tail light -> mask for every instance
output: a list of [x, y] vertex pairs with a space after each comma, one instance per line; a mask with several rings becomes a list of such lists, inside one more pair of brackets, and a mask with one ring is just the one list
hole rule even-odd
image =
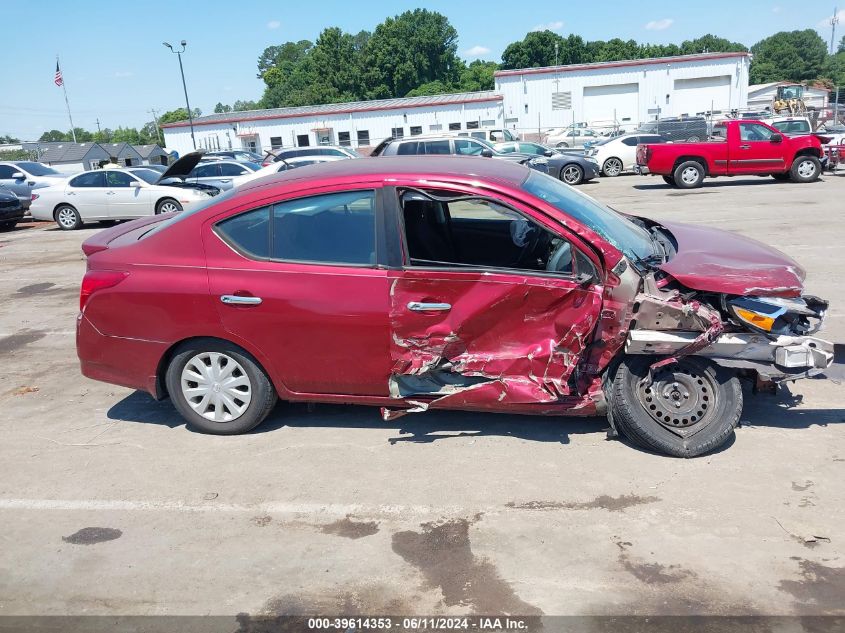
[[91, 296], [97, 291], [115, 286], [125, 279], [129, 273], [122, 271], [100, 270], [89, 270], [85, 275], [82, 282], [80, 293], [80, 311], [84, 311], [84, 308]]
[[39, 194], [33, 193], [31, 195], [31, 201], [33, 201], [37, 200], [40, 196]]

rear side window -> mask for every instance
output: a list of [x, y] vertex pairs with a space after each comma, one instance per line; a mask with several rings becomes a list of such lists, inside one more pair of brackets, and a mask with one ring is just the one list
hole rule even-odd
[[656, 135], [641, 135], [637, 138], [639, 138], [639, 143], [646, 143], [650, 144], [659, 143], [665, 143], [666, 139], [660, 136]]
[[229, 163], [225, 163], [220, 165], [220, 174], [223, 176], [234, 176], [241, 175], [248, 172], [248, 170], [242, 166]]
[[80, 175], [72, 179], [69, 183], [71, 187], [105, 187], [105, 173], [102, 171], [92, 171]]
[[219, 169], [220, 165], [216, 163], [213, 164], [199, 165], [189, 174], [189, 177], [201, 178], [202, 177], [214, 177], [219, 175]]
[[407, 142], [398, 144], [397, 151], [397, 155], [414, 155], [418, 153], [420, 143], [415, 141], [413, 142]]
[[634, 146], [638, 144], [638, 137], [634, 136], [632, 137], [628, 137], [621, 140], [622, 143], [627, 146]]
[[327, 194], [291, 200], [243, 213], [221, 221], [215, 227], [216, 232], [231, 246], [249, 258], [369, 266], [376, 264], [375, 241], [375, 193], [371, 190]]
[[428, 154], [447, 155], [451, 153], [448, 140], [441, 140], [437, 141], [429, 141], [424, 143], [425, 153]]

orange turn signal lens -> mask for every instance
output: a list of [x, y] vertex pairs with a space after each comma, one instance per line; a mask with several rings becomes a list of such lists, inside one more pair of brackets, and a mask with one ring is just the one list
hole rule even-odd
[[775, 319], [771, 317], [754, 312], [743, 308], [735, 307], [734, 310], [737, 316], [744, 321], [753, 326], [768, 332], [772, 329]]

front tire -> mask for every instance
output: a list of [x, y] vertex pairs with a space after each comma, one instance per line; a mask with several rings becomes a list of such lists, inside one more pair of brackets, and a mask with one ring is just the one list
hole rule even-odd
[[602, 174], [609, 177], [615, 177], [620, 175], [624, 168], [621, 159], [612, 156], [605, 161], [602, 167]]
[[791, 176], [789, 172], [785, 172], [783, 173], [777, 173], [771, 174], [774, 179], [780, 181], [784, 181], [789, 180]]
[[702, 185], [705, 175], [705, 171], [703, 165], [696, 161], [686, 161], [677, 166], [673, 173], [674, 180], [677, 187], [684, 189], [698, 188]]
[[181, 212], [183, 209], [182, 205], [177, 201], [166, 197], [158, 202], [155, 208], [155, 214], [158, 215], [165, 213], [174, 213]]
[[276, 404], [277, 395], [268, 377], [251, 355], [234, 345], [214, 339], [196, 339], [178, 347], [168, 366], [165, 379], [171, 400], [190, 428], [209, 434], [229, 435], [244, 433], [254, 428], [264, 420]]
[[741, 415], [743, 398], [739, 380], [733, 372], [700, 357], [681, 358], [676, 363], [657, 369], [650, 385], [645, 382], [649, 367], [659, 358], [649, 355], [635, 355], [624, 358], [612, 382], [608, 414], [616, 428], [634, 443], [666, 455], [689, 458], [705, 454], [722, 446], [732, 435]]
[[560, 179], [567, 184], [572, 186], [580, 184], [583, 180], [584, 176], [584, 171], [578, 164], [567, 164], [562, 169], [560, 173]]
[[9, 221], [11, 222], [6, 222], [0, 223], [0, 231], [9, 231], [13, 229], [16, 225], [18, 221]]
[[58, 226], [62, 230], [75, 230], [81, 228], [83, 223], [77, 210], [72, 205], [62, 204], [54, 211], [54, 218]]
[[795, 182], [805, 183], [812, 182], [818, 179], [821, 173], [821, 164], [818, 158], [804, 155], [796, 157], [789, 172], [791, 180]]
[[564, 142], [558, 142], [555, 147], [560, 148], [569, 148], [569, 147], [568, 143]]

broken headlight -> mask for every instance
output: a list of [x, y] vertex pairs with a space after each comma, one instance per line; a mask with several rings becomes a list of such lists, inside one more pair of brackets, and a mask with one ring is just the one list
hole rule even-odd
[[733, 315], [739, 323], [753, 330], [776, 335], [802, 336], [814, 333], [821, 327], [828, 305], [826, 301], [809, 295], [799, 298], [761, 297], [739, 297], [729, 301], [728, 305]]

